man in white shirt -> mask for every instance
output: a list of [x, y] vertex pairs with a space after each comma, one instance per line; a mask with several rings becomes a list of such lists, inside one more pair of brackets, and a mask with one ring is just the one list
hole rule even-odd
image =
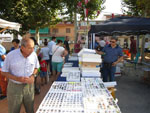
[[64, 61], [63, 62], [63, 57], [64, 57], [68, 54], [67, 50], [63, 47], [62, 46], [63, 43], [62, 40], [58, 40], [57, 43], [57, 45], [53, 45], [52, 50], [53, 55], [52, 56], [52, 63], [53, 77], [54, 80], [58, 80], [57, 79], [61, 72]]
[[52, 46], [55, 45], [56, 45], [56, 37], [52, 37], [52, 40], [48, 43], [49, 53], [49, 61], [50, 71], [52, 75]]
[[42, 60], [45, 60], [47, 63], [48, 65], [49, 61], [49, 49], [47, 45], [47, 42], [44, 42], [44, 46], [45, 47], [41, 48], [40, 53], [42, 56]]
[[23, 103], [26, 111], [26, 113], [34, 113], [34, 78], [38, 68], [39, 68], [39, 64], [36, 53], [34, 51], [34, 43], [32, 39], [28, 38], [24, 38], [21, 42], [21, 48], [19, 49], [17, 49], [11, 52], [7, 55], [2, 68], [2, 75], [7, 77], [9, 80], [8, 86], [7, 89], [8, 108], [8, 113], [20, 113], [20, 108]]

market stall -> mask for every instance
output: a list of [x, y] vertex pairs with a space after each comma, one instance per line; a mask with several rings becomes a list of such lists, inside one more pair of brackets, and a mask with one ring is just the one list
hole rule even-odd
[[[84, 49], [78, 54], [78, 58], [80, 63], [79, 67], [72, 67], [72, 63], [65, 64], [64, 68], [63, 66], [61, 77], [65, 77], [67, 81], [56, 81], [54, 82], [44, 98], [39, 107], [36, 113], [121, 113], [120, 109], [110, 92], [107, 88], [107, 86], [112, 86], [112, 83], [107, 85], [103, 83], [102, 79], [100, 77], [101, 75], [99, 71], [99, 68], [97, 64], [101, 63], [101, 56], [96, 54], [93, 50], [88, 49]], [[76, 57], [75, 56], [73, 56], [69, 58], [73, 60]], [[91, 58], [91, 54], [92, 56], [94, 58]], [[97, 59], [99, 60], [95, 60], [95, 58]]]
[[[140, 52], [139, 49], [139, 36], [142, 35], [150, 34], [150, 18], [134, 17], [120, 16], [122, 17], [118, 17], [107, 20], [97, 25], [91, 25], [91, 28], [89, 32], [89, 46], [90, 44], [92, 49], [93, 49], [95, 44], [95, 38], [96, 34], [98, 36], [112, 36], [129, 35], [136, 35], [137, 37], [137, 51]], [[144, 49], [143, 49], [141, 54], [142, 58], [143, 61], [144, 59]], [[144, 47], [145, 38], [143, 36], [143, 40], [142, 47]]]

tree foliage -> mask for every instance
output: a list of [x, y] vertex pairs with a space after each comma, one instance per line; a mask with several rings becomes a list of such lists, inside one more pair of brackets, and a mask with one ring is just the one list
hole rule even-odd
[[55, 1], [49, 0], [6, 0], [1, 0], [2, 2], [0, 4], [0, 18], [2, 18], [11, 21], [17, 22], [21, 24], [22, 24], [22, 26], [21, 33], [25, 33], [30, 29], [42, 28], [48, 26], [52, 24], [56, 24], [61, 19], [57, 18], [58, 12], [58, 10], [61, 10], [61, 5], [58, 1], [60, 0], [53, 0]]
[[142, 17], [147, 16], [149, 17], [150, 15], [150, 4], [149, 0], [123, 0], [122, 3], [123, 7], [125, 7], [129, 10], [125, 10], [123, 11], [129, 15], [134, 16], [144, 16]]
[[[22, 26], [20, 33], [22, 34], [26, 33], [30, 29], [34, 29], [46, 27], [50, 25], [53, 25], [62, 20], [58, 17], [61, 16], [68, 15], [69, 19], [72, 21], [73, 21], [72, 16], [73, 18], [74, 13], [76, 13], [80, 14], [82, 19], [86, 18], [85, 17], [84, 10], [86, 7], [88, 10], [88, 17], [91, 19], [97, 17], [97, 11], [101, 11], [103, 9], [102, 4], [106, 1], [104, 0], [88, 0], [90, 1], [86, 4], [85, 5], [85, 0], [1, 0], [0, 5], [0, 18], [5, 19], [9, 21], [17, 22], [21, 24]], [[78, 6], [78, 3], [81, 2], [81, 7]]]
[[88, 9], [88, 18], [92, 19], [97, 17], [98, 16], [97, 12], [98, 14], [98, 11], [100, 11], [104, 9], [104, 7], [102, 5], [104, 4], [105, 0], [89, 0], [87, 4], [86, 5], [85, 0], [64, 0], [64, 4], [65, 4], [67, 10], [66, 10], [64, 14], [68, 14], [70, 18], [70, 20], [74, 20], [72, 18], [75, 12], [76, 13], [81, 15], [81, 17], [82, 21], [85, 17], [86, 19], [84, 11], [85, 8]]

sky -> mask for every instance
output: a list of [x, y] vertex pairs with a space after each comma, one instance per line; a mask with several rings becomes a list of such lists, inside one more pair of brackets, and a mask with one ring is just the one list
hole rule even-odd
[[114, 13], [115, 15], [115, 13], [118, 14], [122, 14], [121, 9], [121, 0], [106, 0], [106, 2], [104, 4], [105, 8], [102, 12]]
[[98, 19], [103, 20], [104, 19], [105, 20], [104, 16], [102, 15], [107, 14], [113, 14], [111, 13], [118, 14], [123, 14], [121, 10], [121, 1], [123, 0], [106, 0], [105, 4], [104, 2], [105, 9], [101, 11], [100, 16], [96, 19], [94, 20], [100, 20]]

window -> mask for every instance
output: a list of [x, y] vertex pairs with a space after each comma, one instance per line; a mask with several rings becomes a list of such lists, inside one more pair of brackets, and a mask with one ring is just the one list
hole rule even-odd
[[58, 33], [58, 28], [53, 28], [52, 33]]
[[71, 29], [70, 28], [66, 28], [66, 33], [71, 33]]

